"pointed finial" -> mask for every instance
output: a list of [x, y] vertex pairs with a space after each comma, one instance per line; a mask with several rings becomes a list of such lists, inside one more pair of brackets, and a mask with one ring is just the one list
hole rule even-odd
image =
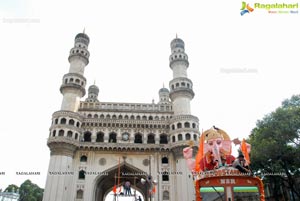
[[96, 85], [96, 80], [94, 80], [94, 85]]
[[164, 82], [163, 84], [163, 88], [165, 88]]
[[85, 35], [85, 28], [84, 26], [83, 32]]
[[178, 37], [176, 32], [176, 34], [176, 40]]

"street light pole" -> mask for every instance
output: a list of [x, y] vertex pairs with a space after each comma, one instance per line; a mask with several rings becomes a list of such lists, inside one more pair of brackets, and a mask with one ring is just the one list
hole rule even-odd
[[[150, 154], [148, 161], [149, 159], [149, 172], [147, 176], [146, 175], [146, 179], [142, 178], [141, 177], [141, 182], [144, 186], [145, 184], [147, 194], [146, 195], [146, 200], [151, 201], [152, 201], [152, 193], [156, 192], [155, 191], [155, 185], [157, 185], [157, 180], [153, 179], [151, 173], [151, 156]], [[154, 184], [154, 189], [153, 187]]]

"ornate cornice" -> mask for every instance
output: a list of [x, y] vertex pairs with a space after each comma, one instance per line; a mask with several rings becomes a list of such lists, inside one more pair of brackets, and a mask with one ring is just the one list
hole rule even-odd
[[82, 121], [84, 117], [79, 113], [78, 112], [74, 112], [65, 110], [60, 110], [58, 111], [57, 111], [52, 114], [52, 118], [67, 117], [76, 119], [80, 121]]
[[183, 87], [179, 87], [174, 89], [170, 92], [170, 98], [173, 102], [175, 98], [185, 96], [191, 99], [193, 99], [194, 95], [195, 95], [192, 89], [187, 88]]
[[[50, 149], [51, 153], [51, 155], [60, 155], [74, 157], [74, 154], [77, 148], [76, 143], [69, 143], [66, 141], [74, 141], [72, 140], [53, 139], [49, 139], [47, 144]], [[57, 137], [60, 138], [64, 138], [62, 137]]]
[[78, 84], [72, 83], [68, 83], [66, 84], [62, 84], [60, 88], [61, 93], [64, 94], [64, 90], [69, 89], [75, 89], [80, 91], [81, 92], [80, 96], [82, 97], [84, 96], [86, 92], [84, 87]]

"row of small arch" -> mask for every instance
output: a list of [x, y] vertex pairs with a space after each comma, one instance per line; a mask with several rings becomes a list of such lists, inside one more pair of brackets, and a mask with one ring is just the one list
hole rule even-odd
[[[93, 122], [89, 123], [88, 122], [81, 125], [85, 126], [89, 126], [110, 127], [121, 127], [138, 128], [158, 128], [169, 129], [169, 125], [155, 125], [149, 124], [151, 125], [143, 124], [124, 124], [124, 125], [120, 123], [121, 124], [117, 123], [91, 123]], [[172, 130], [184, 128], [190, 128], [197, 129], [196, 127], [196, 123], [192, 123], [192, 127], [191, 127], [189, 122], [182, 123], [180, 122], [176, 124], [171, 125], [172, 129]]]
[[53, 119], [55, 120], [51, 123], [54, 124], [60, 124], [65, 125], [65, 124], [78, 127], [79, 129], [81, 124], [79, 121], [73, 119], [69, 119], [62, 117], [64, 118], [59, 118]]
[[[76, 48], [77, 47], [81, 48], [81, 44], [76, 44]], [[86, 49], [86, 46], [83, 45], [82, 48]]]
[[85, 123], [82, 123], [83, 128], [85, 126], [90, 127], [88, 126], [103, 127], [109, 127], [132, 128], [148, 128], [153, 129], [151, 128], [158, 129], [169, 129], [170, 127], [171, 126], [162, 124], [164, 125], [157, 124], [159, 125], [153, 124], [155, 125], [149, 124], [132, 124], [114, 123], [98, 123], [89, 122]]
[[[74, 138], [76, 141], [79, 137], [79, 134], [77, 133], [74, 135], [74, 132], [70, 130], [66, 131], [62, 129], [58, 130], [53, 130], [52, 133], [52, 137], [57, 137], [55, 136]], [[187, 140], [191, 140], [192, 139], [192, 135], [190, 133], [186, 133], [185, 135], [180, 134], [174, 135], [172, 137], [172, 142]], [[82, 139], [80, 140], [83, 142], [92, 142], [92, 133], [88, 131], [86, 132], [85, 132]], [[159, 137], [159, 144], [168, 144], [169, 140], [168, 141], [168, 136], [165, 134], [160, 134]], [[108, 135], [108, 142], [113, 143], [117, 143], [117, 134], [113, 132]], [[134, 136], [134, 143], [143, 143], [143, 135], [140, 133], [136, 133]], [[147, 144], [155, 144], [155, 134], [151, 133], [147, 135]], [[104, 138], [105, 134], [102, 132], [98, 132], [96, 135], [96, 142], [104, 142]], [[194, 135], [193, 133], [193, 140], [197, 141], [198, 137], [195, 133]], [[176, 138], [177, 135], [177, 140]]]
[[[170, 148], [166, 147], [152, 147], [136, 146], [126, 147], [106, 146], [95, 146], [88, 144], [85, 145], [83, 144], [80, 145], [82, 146], [78, 147], [82, 150], [89, 150], [98, 151], [102, 151], [127, 152], [131, 151], [148, 152], [158, 151], [163, 152], [170, 152]], [[114, 144], [113, 142], [111, 145]], [[141, 145], [143, 145], [142, 143]]]
[[[145, 124], [131, 124], [113, 123], [101, 123], [85, 122], [87, 123], [82, 123], [82, 126], [88, 126], [107, 127], [120, 127], [139, 128], [152, 128], [157, 129], [155, 128], [162, 129], [169, 129], [169, 125], [155, 125], [149, 124], [151, 125]], [[53, 120], [52, 124], [54, 125], [58, 124], [75, 126], [79, 128], [80, 128], [81, 125], [80, 122], [73, 119], [69, 119], [62, 117], [64, 118], [57, 118]]]
[[[172, 138], [172, 142], [187, 140], [192, 140], [192, 135], [189, 133], [184, 134], [186, 135], [181, 134], [173, 135]], [[134, 143], [143, 143], [143, 135], [140, 133], [135, 133], [134, 136]], [[165, 134], [160, 134], [159, 137], [159, 144], [168, 144], [168, 136]], [[155, 144], [155, 134], [151, 133], [147, 135], [147, 144]], [[117, 134], [113, 132], [108, 135], [108, 142], [111, 142], [116, 143], [117, 141]], [[83, 139], [84, 142], [91, 142], [91, 139], [92, 133], [88, 131], [87, 130], [84, 134]], [[102, 132], [98, 132], [96, 135], [96, 142], [104, 142], [104, 138], [105, 134]], [[198, 138], [197, 134], [193, 134], [193, 140], [197, 142]], [[120, 134], [122, 135], [126, 133], [127, 132]], [[176, 138], [177, 136], [177, 140]]]
[[[102, 132], [98, 132], [96, 135], [96, 142], [104, 142], [104, 137], [107, 136], [108, 138], [108, 142], [112, 143], [116, 143], [117, 141], [117, 133], [113, 132], [112, 132], [107, 135], [106, 135]], [[92, 137], [92, 133], [88, 131], [86, 131], [83, 136], [83, 142], [91, 142]], [[143, 143], [143, 136], [141, 133], [138, 133], [134, 134], [134, 143]], [[168, 144], [168, 136], [165, 134], [160, 134], [159, 137], [159, 143], [162, 144]], [[155, 144], [155, 134], [148, 134], [147, 139], [147, 143], [150, 144]], [[130, 134], [125, 132], [121, 134], [128, 134], [128, 135]]]
[[191, 88], [190, 83], [181, 82], [180, 84], [179, 82], [171, 85], [171, 89], [174, 90], [175, 88], [182, 87], [186, 87], [192, 89], [192, 86]]
[[73, 77], [69, 78], [65, 78], [64, 80], [64, 84], [73, 83], [83, 86], [84, 86], [84, 81], [80, 81], [80, 79], [76, 78], [71, 78]]
[[[177, 52], [181, 52], [181, 50], [179, 49], [177, 49]], [[173, 50], [173, 53], [176, 53], [176, 50]]]
[[79, 136], [78, 132], [77, 134], [76, 132], [74, 136], [73, 133], [74, 135], [74, 132], [69, 130], [65, 132], [65, 130], [61, 129], [57, 131], [55, 130], [52, 131], [52, 137], [56, 137], [57, 136], [62, 137], [75, 138], [73, 139], [78, 140]]
[[87, 57], [88, 57], [88, 53], [84, 50], [80, 50], [76, 48], [72, 48], [71, 54], [79, 54], [79, 53]]
[[[64, 125], [66, 124], [80, 128], [80, 122], [73, 119], [69, 119], [62, 117], [64, 118], [58, 118], [54, 119], [53, 123], [51, 124], [60, 124]], [[184, 128], [191, 128], [195, 129], [196, 127], [196, 123], [192, 123], [192, 127], [190, 122], [185, 122], [183, 123], [179, 122], [176, 124], [174, 124], [171, 126], [172, 130]], [[90, 124], [87, 123], [83, 123], [83, 126], [88, 125], [86, 126], [90, 126]], [[104, 123], [105, 125], [99, 125], [98, 123], [98, 126], [106, 126], [106, 124]], [[95, 124], [91, 125], [91, 126], [95, 126], [93, 125]], [[121, 127], [123, 127], [122, 125]], [[127, 127], [126, 125], [125, 127]], [[131, 125], [130, 127], [132, 127]], [[163, 126], [162, 128], [164, 128]]]
[[177, 58], [177, 54], [173, 55], [170, 56], [171, 61], [178, 59], [186, 59], [188, 58], [184, 55], [180, 54], [179, 53]]
[[109, 119], [114, 119], [123, 120], [121, 119], [130, 120], [128, 119], [133, 120], [167, 120], [172, 118], [172, 116], [160, 116], [162, 117], [156, 116], [154, 117], [150, 115], [151, 116], [142, 115], [144, 116], [136, 115], [138, 116], [130, 115], [132, 116], [124, 115], [114, 115], [106, 114], [108, 115], [100, 114], [102, 115], [95, 114], [93, 115], [89, 113], [90, 114], [83, 114], [88, 118], [92, 118]]
[[[191, 128], [190, 122], [185, 122], [183, 123], [179, 122], [175, 125], [176, 124], [172, 124], [171, 128], [173, 129], [171, 130], [175, 130], [177, 127], [177, 129], [186, 128]], [[196, 128], [196, 123], [192, 123], [192, 128], [196, 129], [194, 128]]]

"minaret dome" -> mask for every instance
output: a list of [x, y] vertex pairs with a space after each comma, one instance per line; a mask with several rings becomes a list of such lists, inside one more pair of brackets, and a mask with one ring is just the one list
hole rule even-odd
[[87, 34], [83, 33], [78, 33], [75, 37], [75, 43], [82, 43], [86, 45], [87, 47], [89, 44], [90, 40]]
[[169, 93], [170, 93], [168, 89], [164, 87], [160, 89], [159, 92], [159, 104], [170, 104], [169, 97]]
[[159, 91], [159, 94], [164, 93], [169, 93], [169, 90], [168, 89], [163, 87], [163, 89], [162, 87]]
[[[185, 71], [187, 67], [188, 69], [189, 64], [188, 60], [188, 56], [185, 52], [185, 45], [184, 41], [176, 36], [176, 38], [171, 41], [171, 54], [169, 58], [170, 66], [171, 69], [175, 71], [173, 72], [177, 74], [178, 70], [183, 71], [181, 70]], [[181, 72], [181, 76], [187, 77], [187, 75], [186, 74], [182, 74], [182, 72]], [[174, 75], [175, 77], [179, 75]]]
[[88, 89], [88, 93], [93, 93], [97, 95], [99, 94], [99, 88], [95, 85], [91, 85]]
[[180, 48], [184, 50], [185, 45], [183, 40], [179, 38], [176, 37], [176, 38], [171, 41], [171, 49], [173, 52], [176, 48]]
[[99, 102], [98, 97], [99, 92], [99, 88], [94, 84], [95, 85], [91, 85], [88, 89], [88, 97], [86, 99], [87, 102]]

